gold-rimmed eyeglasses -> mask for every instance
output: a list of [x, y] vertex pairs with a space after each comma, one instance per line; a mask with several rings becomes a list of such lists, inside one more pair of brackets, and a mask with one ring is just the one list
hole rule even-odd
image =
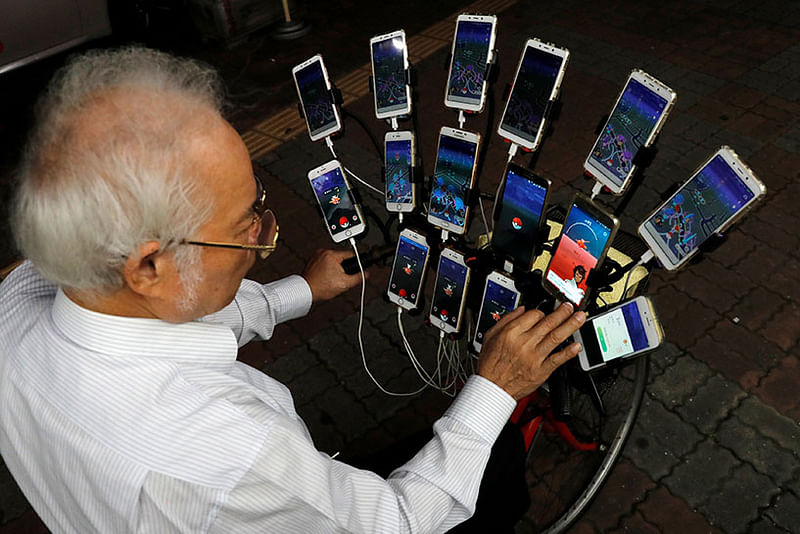
[[211, 242], [191, 240], [184, 241], [186, 244], [202, 246], [236, 249], [255, 250], [262, 259], [266, 259], [277, 247], [279, 229], [275, 215], [267, 206], [266, 192], [262, 182], [258, 175], [254, 175], [257, 186], [257, 198], [252, 207], [253, 217], [250, 230], [248, 234], [248, 244], [241, 244], [222, 242]]

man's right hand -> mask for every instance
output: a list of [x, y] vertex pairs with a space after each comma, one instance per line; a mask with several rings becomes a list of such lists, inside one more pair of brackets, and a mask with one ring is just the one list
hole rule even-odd
[[581, 346], [577, 343], [572, 343], [561, 351], [551, 354], [555, 349], [584, 323], [586, 317], [584, 312], [572, 313], [573, 307], [566, 302], [546, 317], [540, 310], [525, 311], [521, 307], [508, 314], [486, 333], [479, 359], [478, 374], [500, 386], [516, 400], [520, 399], [530, 394], [543, 384], [555, 369], [578, 354]]

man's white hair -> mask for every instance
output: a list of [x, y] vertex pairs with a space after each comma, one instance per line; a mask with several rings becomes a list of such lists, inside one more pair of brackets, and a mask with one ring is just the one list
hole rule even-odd
[[173, 251], [184, 282], [191, 281], [193, 268], [199, 257], [199, 247], [177, 245], [197, 232], [213, 210], [197, 174], [197, 164], [189, 156], [189, 146], [221, 112], [221, 82], [213, 70], [198, 63], [137, 46], [115, 50], [95, 51], [73, 59], [57, 73], [37, 109], [36, 123], [21, 163], [11, 222], [19, 251], [32, 260], [43, 276], [63, 286], [103, 294], [122, 287], [125, 260], [147, 241], [159, 241], [162, 251]]

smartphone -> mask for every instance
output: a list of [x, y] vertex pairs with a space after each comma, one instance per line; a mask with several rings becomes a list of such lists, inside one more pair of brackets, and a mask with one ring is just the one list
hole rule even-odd
[[415, 309], [418, 305], [430, 250], [426, 239], [424, 235], [413, 230], [406, 228], [400, 232], [399, 238], [387, 293], [390, 301], [406, 310]]
[[386, 208], [389, 212], [405, 213], [413, 211], [416, 203], [416, 189], [413, 180], [413, 172], [415, 157], [415, 140], [413, 131], [390, 131], [385, 134], [385, 160]]
[[569, 57], [569, 50], [543, 43], [537, 39], [528, 39], [521, 56], [509, 96], [497, 132], [503, 137], [529, 150], [537, 150], [545, 129], [545, 114], [548, 104], [557, 97]]
[[374, 86], [375, 111], [377, 119], [384, 119], [409, 114], [411, 110], [411, 97], [410, 88], [407, 83], [408, 56], [405, 33], [402, 29], [388, 34], [376, 36], [370, 39], [371, 62]]
[[366, 229], [365, 223], [359, 207], [354, 201], [341, 164], [336, 160], [332, 160], [308, 172], [308, 177], [329, 232], [334, 242], [340, 242], [360, 234]]
[[582, 308], [587, 303], [590, 290], [586, 283], [590, 273], [601, 265], [619, 226], [619, 221], [612, 215], [599, 208], [588, 197], [578, 194], [573, 200], [567, 213], [558, 243], [543, 276], [542, 283], [545, 289], [557, 298], [564, 299], [572, 303], [576, 309]]
[[477, 327], [473, 341], [473, 346], [477, 352], [480, 352], [485, 334], [493, 326], [507, 313], [514, 310], [519, 305], [520, 295], [512, 279], [497, 271], [493, 271], [488, 275], [482, 299]]
[[467, 111], [480, 112], [485, 104], [488, 68], [493, 59], [497, 17], [493, 15], [476, 15], [462, 14], [457, 17], [455, 34], [451, 51], [451, 59], [445, 97], [445, 106]]
[[545, 221], [544, 213], [548, 202], [550, 187], [550, 181], [539, 176], [531, 171], [513, 163], [508, 163], [496, 197], [498, 200], [495, 204], [493, 218], [495, 222], [490, 245], [499, 255], [510, 261], [525, 272], [531, 269], [537, 244], [536, 240]]
[[331, 135], [341, 130], [342, 126], [339, 112], [331, 97], [331, 84], [321, 55], [317, 54], [293, 68], [292, 73], [304, 115], [311, 140], [315, 141]]
[[728, 146], [722, 146], [663, 204], [639, 226], [638, 232], [656, 257], [667, 270], [675, 270], [682, 266], [708, 237], [727, 228], [767, 192], [765, 186]]
[[461, 234], [466, 233], [466, 224], [469, 211], [468, 196], [474, 185], [480, 139], [479, 134], [448, 127], [441, 127], [427, 219], [430, 223], [450, 232]]
[[464, 254], [449, 248], [444, 248], [441, 253], [439, 261], [429, 317], [430, 323], [448, 334], [460, 331], [462, 317], [465, 305], [471, 270], [466, 264]]
[[574, 339], [582, 345], [577, 357], [583, 370], [588, 371], [602, 367], [612, 361], [623, 358], [629, 358], [657, 348], [663, 340], [663, 331], [650, 298], [639, 296], [612, 308], [590, 319], [574, 334]]
[[660, 130], [677, 97], [675, 92], [658, 80], [640, 70], [634, 70], [630, 75], [611, 112], [609, 117], [584, 164], [584, 168], [600, 183], [605, 186], [615, 195], [621, 195], [627, 187], [636, 168], [633, 161], [640, 148], [650, 146]]

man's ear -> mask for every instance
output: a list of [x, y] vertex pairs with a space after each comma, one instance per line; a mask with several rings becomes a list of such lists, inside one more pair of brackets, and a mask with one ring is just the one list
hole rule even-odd
[[133, 292], [146, 296], [156, 296], [160, 289], [160, 283], [164, 282], [164, 277], [171, 266], [167, 265], [171, 260], [171, 255], [162, 254], [160, 242], [156, 241], [148, 241], [140, 246], [136, 253], [132, 254], [128, 259], [124, 267], [123, 274], [126, 284]]

